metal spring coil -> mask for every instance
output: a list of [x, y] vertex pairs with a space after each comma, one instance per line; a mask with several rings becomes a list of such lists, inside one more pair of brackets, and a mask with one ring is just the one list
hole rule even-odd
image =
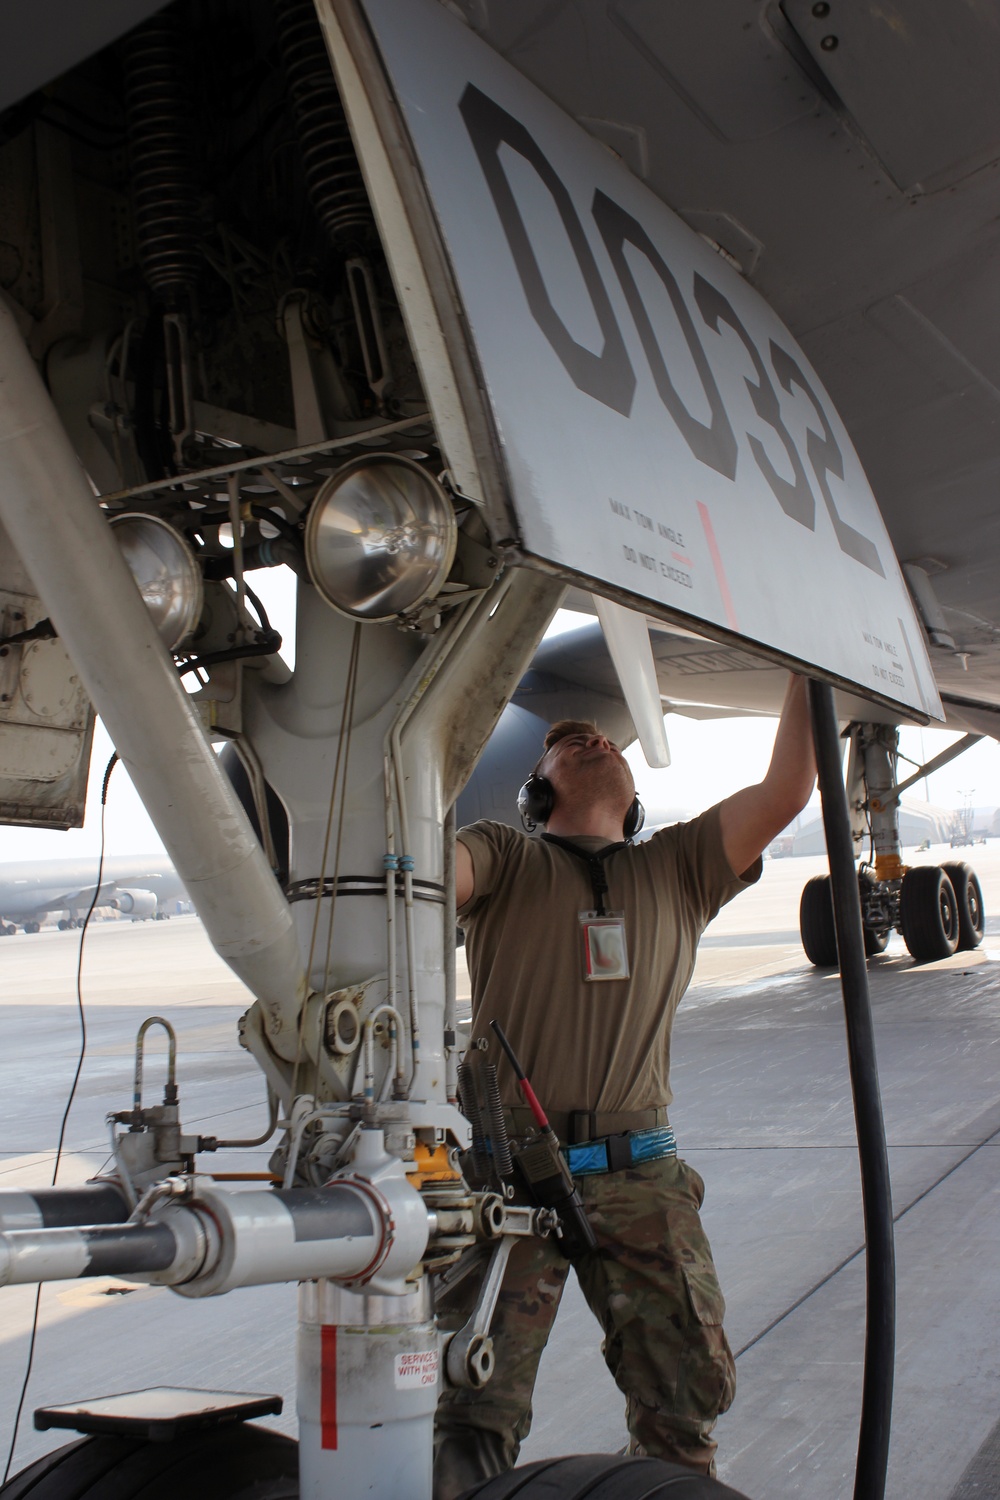
[[363, 179], [312, 0], [277, 0], [275, 11], [280, 43], [302, 155], [307, 188], [314, 208], [334, 247], [343, 251], [358, 240], [358, 232], [371, 232], [373, 219]]
[[460, 1106], [463, 1113], [469, 1121], [472, 1129], [472, 1140], [471, 1147], [474, 1173], [479, 1181], [487, 1179], [490, 1174], [490, 1165], [482, 1116], [474, 1072], [468, 1062], [463, 1062], [458, 1069], [458, 1089]]
[[140, 266], [151, 289], [168, 305], [178, 305], [196, 284], [201, 262], [199, 243], [201, 237], [192, 108], [184, 82], [186, 67], [181, 28], [176, 11], [171, 7], [135, 29], [123, 43], [126, 116], [130, 151], [135, 228]]
[[491, 1128], [490, 1132], [494, 1167], [497, 1174], [501, 1179], [508, 1179], [512, 1176], [513, 1168], [509, 1141], [499, 1089], [496, 1065], [491, 1063], [486, 1067], [486, 1099]]

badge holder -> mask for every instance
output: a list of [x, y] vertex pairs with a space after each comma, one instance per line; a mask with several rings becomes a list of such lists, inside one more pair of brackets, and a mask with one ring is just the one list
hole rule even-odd
[[625, 846], [620, 843], [608, 845], [596, 853], [585, 851], [568, 839], [545, 833], [543, 839], [564, 848], [588, 865], [594, 901], [593, 909], [577, 913], [583, 948], [583, 977], [585, 982], [613, 981], [630, 978], [630, 973], [624, 911], [607, 911], [604, 899], [609, 890], [604, 863], [606, 857]]
[[591, 911], [579, 912], [578, 918], [583, 943], [584, 981], [591, 982], [627, 979], [630, 974], [625, 927], [624, 912]]

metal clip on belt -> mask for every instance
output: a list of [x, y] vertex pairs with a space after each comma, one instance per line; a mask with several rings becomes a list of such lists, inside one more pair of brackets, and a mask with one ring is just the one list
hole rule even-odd
[[676, 1143], [673, 1129], [667, 1126], [616, 1134], [581, 1144], [564, 1147], [564, 1154], [572, 1176], [590, 1175], [617, 1171], [636, 1164], [676, 1156]]

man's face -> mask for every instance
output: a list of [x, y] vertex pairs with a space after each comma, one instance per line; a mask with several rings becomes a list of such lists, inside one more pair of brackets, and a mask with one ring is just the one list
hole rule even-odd
[[557, 804], [561, 801], [608, 801], [613, 807], [621, 806], [623, 817], [635, 794], [634, 782], [630, 768], [616, 745], [600, 732], [570, 734], [559, 740], [545, 755], [539, 767], [539, 774], [547, 778], [553, 786]]

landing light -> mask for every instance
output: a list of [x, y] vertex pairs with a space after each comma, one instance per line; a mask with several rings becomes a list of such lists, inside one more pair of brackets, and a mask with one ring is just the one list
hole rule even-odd
[[383, 622], [415, 609], [438, 593], [451, 567], [456, 545], [456, 523], [448, 499], [435, 480], [414, 462], [393, 454], [372, 454], [350, 462], [322, 484], [311, 507], [305, 534], [305, 553], [310, 578], [327, 603], [351, 617], [370, 622]]
[[110, 521], [126, 562], [164, 645], [170, 651], [176, 650], [196, 628], [202, 612], [203, 592], [201, 573], [192, 551], [181, 534], [166, 522], [154, 516], [140, 513], [121, 513]]

